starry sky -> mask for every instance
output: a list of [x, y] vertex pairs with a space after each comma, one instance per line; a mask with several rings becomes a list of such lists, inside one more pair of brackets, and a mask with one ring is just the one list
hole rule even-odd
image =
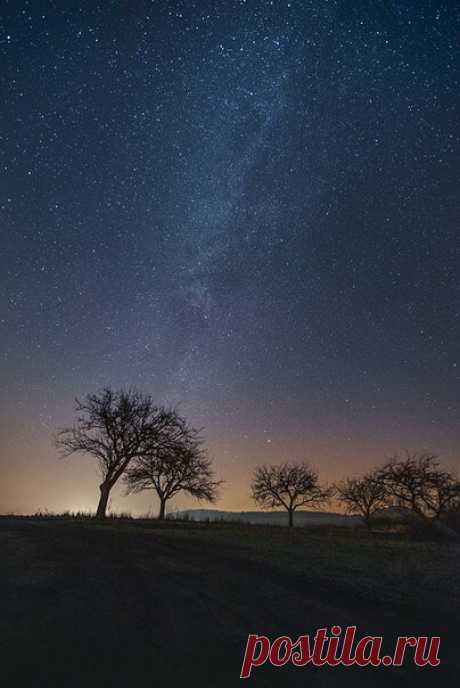
[[[1, 366], [0, 512], [96, 508], [98, 479], [91, 459], [59, 460], [52, 440], [56, 428], [73, 420], [73, 399], [104, 386], [135, 385], [162, 403], [176, 404], [204, 433], [219, 476], [227, 481], [218, 508], [250, 509], [249, 477], [258, 462], [308, 459], [325, 482], [361, 472], [401, 448], [436, 450], [448, 467], [460, 467], [460, 400], [459, 81], [460, 9], [454, 2], [285, 0], [32, 1], [4, 0], [0, 17], [0, 178], [1, 283], [0, 300]], [[139, 513], [158, 508], [150, 494], [125, 497], [117, 490], [111, 507]], [[193, 501], [178, 497], [174, 507], [192, 506]]]

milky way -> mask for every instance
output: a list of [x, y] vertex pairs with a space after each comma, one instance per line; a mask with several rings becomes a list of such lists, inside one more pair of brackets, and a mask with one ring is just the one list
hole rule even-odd
[[[2, 116], [0, 140], [2, 263], [1, 317], [2, 349], [2, 466], [4, 478], [0, 509], [92, 508], [96, 485], [89, 461], [58, 462], [51, 438], [55, 427], [72, 419], [74, 397], [107, 385], [133, 385], [151, 392], [159, 401], [178, 405], [204, 431], [218, 471], [227, 481], [221, 507], [248, 508], [247, 479], [256, 462], [292, 458], [309, 458], [326, 480], [361, 471], [401, 448], [438, 450], [449, 465], [458, 466], [460, 338], [459, 219], [459, 13], [452, 2], [252, 2], [5, 2], [0, 21]], [[144, 510], [149, 498], [118, 497], [116, 506]]]

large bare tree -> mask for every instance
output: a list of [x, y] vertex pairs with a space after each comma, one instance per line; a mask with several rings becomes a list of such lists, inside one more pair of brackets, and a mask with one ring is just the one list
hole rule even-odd
[[284, 463], [280, 465], [264, 465], [256, 467], [251, 484], [252, 498], [260, 505], [265, 508], [282, 507], [287, 510], [289, 527], [293, 527], [293, 516], [295, 511], [302, 506], [318, 507], [331, 497], [331, 489], [321, 487], [318, 482], [318, 474], [306, 463]]
[[129, 492], [139, 492], [145, 490], [154, 490], [157, 494], [160, 501], [159, 520], [164, 519], [167, 501], [182, 491], [200, 500], [215, 502], [218, 496], [218, 491], [221, 481], [215, 481], [212, 462], [207, 456], [197, 432], [189, 427], [177, 441], [166, 446], [159, 446], [136, 458], [126, 474], [126, 481]]
[[401, 455], [396, 455], [376, 471], [376, 479], [380, 481], [385, 490], [388, 503], [404, 507], [422, 519], [437, 519], [460, 504], [460, 482], [449, 472], [440, 468], [440, 464], [436, 455], [427, 453], [407, 452]]
[[165, 447], [177, 441], [184, 429], [184, 424], [175, 410], [169, 410], [153, 403], [151, 396], [142, 394], [133, 389], [115, 391], [107, 387], [98, 393], [88, 395], [82, 400], [76, 400], [76, 422], [72, 427], [64, 428], [59, 431], [56, 438], [56, 443], [64, 457], [77, 453], [89, 454], [97, 459], [102, 480], [99, 487], [100, 497], [96, 513], [97, 519], [105, 517], [111, 489], [125, 472], [132, 460], [143, 455], [154, 447]]
[[360, 478], [348, 478], [341, 482], [335, 484], [335, 492], [338, 498], [345, 506], [348, 513], [354, 514], [358, 514], [362, 517], [367, 528], [370, 529], [373, 515], [380, 509], [384, 508], [386, 504], [386, 492], [383, 482], [376, 477], [375, 473], [369, 473]]

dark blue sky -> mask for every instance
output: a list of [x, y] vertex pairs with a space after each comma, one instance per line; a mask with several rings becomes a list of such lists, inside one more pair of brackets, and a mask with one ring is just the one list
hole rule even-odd
[[[3, 2], [0, 24], [2, 114], [0, 130], [1, 216], [1, 412], [3, 488], [0, 509], [93, 507], [97, 486], [89, 461], [57, 462], [52, 436], [55, 427], [72, 419], [74, 397], [107, 385], [137, 385], [163, 402], [180, 403], [185, 414], [204, 429], [219, 472], [227, 481], [221, 507], [250, 507], [246, 484], [253, 466], [262, 460], [309, 459], [327, 480], [364, 469], [400, 448], [439, 450], [448, 465], [458, 466], [460, 353], [459, 128], [459, 9], [454, 2], [173, 2], [36, 2]], [[149, 497], [117, 499], [116, 507], [144, 509]]]

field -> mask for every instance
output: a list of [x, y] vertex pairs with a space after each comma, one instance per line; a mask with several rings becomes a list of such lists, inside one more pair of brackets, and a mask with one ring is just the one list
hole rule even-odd
[[409, 542], [396, 534], [371, 536], [359, 530], [332, 528], [289, 529], [273, 526], [116, 520], [101, 524], [88, 520], [1, 517], [0, 522], [0, 588], [1, 594], [0, 639], [2, 682], [5, 686], [30, 686], [36, 688], [104, 686], [109, 688], [165, 685], [203, 688], [244, 685], [238, 677], [247, 636], [251, 631], [271, 636], [311, 633], [320, 627], [357, 625], [359, 634], [383, 635], [390, 650], [397, 635], [441, 635], [441, 667], [416, 669], [409, 662], [401, 668], [256, 668], [246, 684], [258, 686], [411, 686], [416, 675], [418, 685], [451, 686], [459, 676], [458, 634], [460, 550], [459, 545]]

